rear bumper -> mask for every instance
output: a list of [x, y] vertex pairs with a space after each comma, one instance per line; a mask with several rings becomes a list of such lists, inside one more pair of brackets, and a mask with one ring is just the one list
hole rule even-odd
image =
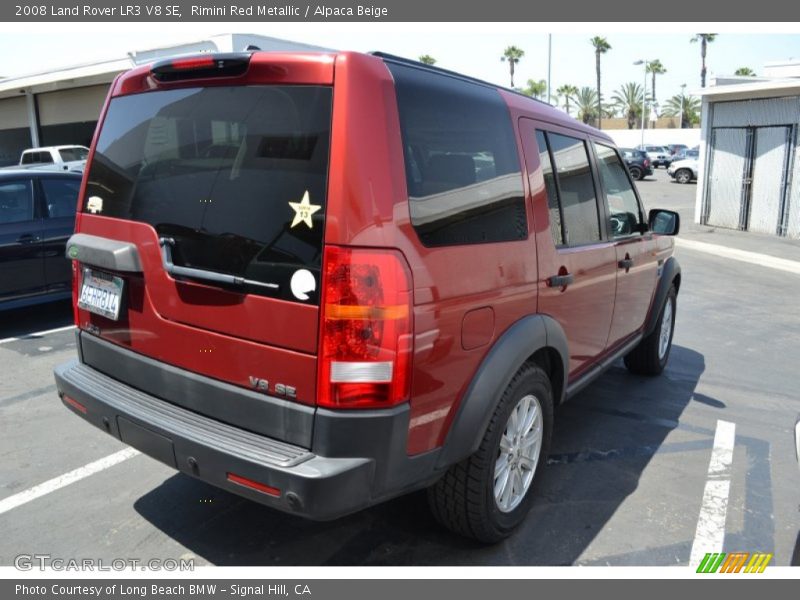
[[[55, 375], [59, 395], [66, 406], [85, 420], [148, 455], [180, 471], [219, 487], [277, 509], [316, 520], [329, 520], [351, 513], [390, 497], [428, 484], [433, 477], [434, 456], [428, 454], [417, 457], [406, 457], [405, 446], [408, 422], [408, 408], [404, 406], [389, 410], [348, 413], [317, 410], [313, 448], [319, 452], [252, 432], [205, 416], [136, 389], [76, 360], [56, 368]], [[231, 480], [229, 474], [257, 482], [266, 487], [259, 491]]]

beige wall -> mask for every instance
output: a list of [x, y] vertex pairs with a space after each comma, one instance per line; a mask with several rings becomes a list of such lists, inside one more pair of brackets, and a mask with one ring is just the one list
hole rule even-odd
[[54, 125], [64, 123], [95, 121], [99, 118], [102, 107], [108, 91], [109, 86], [105, 85], [94, 86], [37, 94], [40, 126]]

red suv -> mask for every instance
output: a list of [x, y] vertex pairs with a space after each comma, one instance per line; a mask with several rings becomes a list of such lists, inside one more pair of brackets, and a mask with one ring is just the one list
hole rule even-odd
[[73, 264], [79, 358], [55, 370], [60, 397], [73, 412], [123, 441], [185, 473], [277, 509], [315, 519], [333, 519], [415, 489], [429, 488], [432, 510], [444, 526], [489, 543], [508, 535], [530, 509], [532, 483], [546, 462], [555, 408], [621, 356], [634, 373], [661, 373], [669, 356], [680, 276], [670, 236], [680, 227], [677, 213], [655, 210], [646, 215], [625, 164], [609, 138], [539, 101], [460, 75], [383, 54], [254, 52], [181, 58], [131, 70], [113, 82], [87, 164], [76, 231], [66, 247]]

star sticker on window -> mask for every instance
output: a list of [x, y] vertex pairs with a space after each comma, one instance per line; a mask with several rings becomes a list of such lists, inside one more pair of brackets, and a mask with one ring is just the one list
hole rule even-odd
[[289, 202], [290, 207], [296, 212], [289, 228], [293, 228], [303, 221], [311, 230], [313, 228], [312, 215], [321, 209], [321, 205], [311, 204], [308, 191], [305, 191], [302, 200], [299, 202]]

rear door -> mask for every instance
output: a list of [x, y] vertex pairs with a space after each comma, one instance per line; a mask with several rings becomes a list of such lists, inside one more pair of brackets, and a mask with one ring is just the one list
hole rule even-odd
[[42, 220], [35, 203], [33, 183], [30, 178], [0, 179], [0, 300], [6, 300], [42, 293], [45, 287], [43, 263], [41, 247], [42, 227]]
[[[163, 362], [248, 388], [273, 393], [278, 382], [297, 391], [291, 397], [307, 404], [315, 401], [319, 284], [326, 201], [332, 101], [332, 62], [321, 59], [319, 83], [309, 81], [309, 60], [301, 58], [291, 64], [259, 67], [268, 77], [278, 77], [280, 84], [232, 84], [203, 86], [193, 80], [181, 87], [115, 97], [110, 102], [89, 168], [79, 231], [136, 245], [143, 269], [141, 274], [110, 273], [124, 280], [122, 309], [117, 322], [84, 310], [78, 312], [82, 325], [106, 339]], [[303, 67], [304, 85], [285, 83]]]
[[66, 242], [74, 230], [76, 208], [81, 181], [78, 177], [48, 177], [38, 179], [39, 192], [43, 201], [43, 223], [42, 248], [45, 279], [48, 291], [68, 291], [71, 287], [72, 272], [70, 262], [65, 255]]
[[594, 143], [598, 171], [609, 229], [609, 237], [613, 240], [616, 254], [616, 298], [608, 345], [614, 346], [641, 329], [647, 315], [655, 288], [658, 262], [655, 243], [652, 233], [645, 231], [646, 217], [631, 180], [616, 150], [609, 145]]
[[598, 197], [586, 142], [568, 130], [522, 118], [520, 124], [536, 216], [548, 214], [549, 232], [540, 227], [538, 217], [536, 239], [540, 278], [539, 312], [553, 317], [563, 328], [568, 339], [570, 376], [574, 377], [590, 367], [594, 360], [605, 350], [613, 313], [615, 291], [616, 259], [614, 244], [607, 239], [605, 228], [601, 224]]

